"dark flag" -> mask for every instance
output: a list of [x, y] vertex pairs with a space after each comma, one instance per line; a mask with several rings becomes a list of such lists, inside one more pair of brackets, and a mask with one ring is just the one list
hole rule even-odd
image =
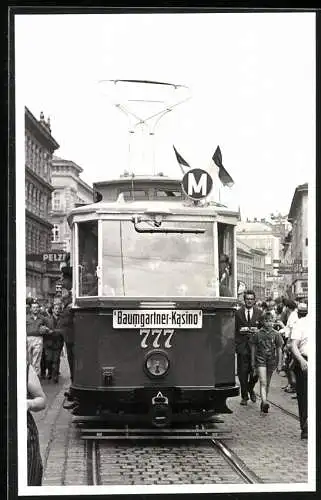
[[215, 151], [213, 155], [212, 159], [219, 169], [219, 173], [218, 174], [221, 181], [223, 185], [225, 185], [229, 187], [231, 187], [234, 185], [234, 181], [224, 167], [222, 163], [222, 156], [221, 151], [219, 146], [218, 146]]
[[186, 168], [188, 169], [192, 168], [190, 166], [177, 151], [175, 147], [173, 145], [173, 147], [176, 157], [177, 160], [183, 174], [187, 173], [186, 172]]
[[93, 194], [93, 202], [96, 203], [100, 202], [103, 198], [102, 194], [98, 191], [94, 189]]

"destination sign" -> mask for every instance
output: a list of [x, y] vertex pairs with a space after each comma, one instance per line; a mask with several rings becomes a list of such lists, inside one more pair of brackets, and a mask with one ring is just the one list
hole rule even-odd
[[160, 327], [174, 328], [197, 329], [202, 328], [202, 310], [113, 310], [113, 328], [130, 328], [141, 329], [146, 327], [153, 328], [162, 328]]

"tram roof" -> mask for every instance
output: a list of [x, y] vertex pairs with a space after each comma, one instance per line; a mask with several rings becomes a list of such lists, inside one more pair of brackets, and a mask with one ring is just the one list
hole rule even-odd
[[166, 213], [171, 214], [201, 216], [224, 218], [228, 218], [230, 224], [237, 224], [239, 217], [239, 213], [222, 205], [211, 203], [199, 205], [193, 204], [192, 200], [181, 199], [173, 201], [146, 200], [110, 201], [102, 201], [74, 208], [69, 214], [68, 218], [69, 222], [76, 216], [84, 216], [93, 215], [98, 218], [104, 214], [115, 214], [119, 213], [123, 214], [127, 214], [160, 213]]
[[107, 186], [117, 184], [127, 184], [131, 185], [133, 181], [136, 184], [143, 182], [147, 182], [151, 184], [155, 184], [160, 185], [161, 183], [165, 184], [170, 183], [176, 183], [180, 185], [182, 181], [180, 177], [169, 177], [163, 174], [152, 175], [144, 174], [138, 175], [140, 174], [133, 175], [127, 174], [129, 175], [123, 175], [118, 178], [110, 179], [111, 180], [98, 181], [94, 183], [95, 187], [103, 186]]

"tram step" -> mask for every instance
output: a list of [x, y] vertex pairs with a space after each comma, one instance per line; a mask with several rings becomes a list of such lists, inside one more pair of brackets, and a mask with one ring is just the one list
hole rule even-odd
[[219, 428], [212, 426], [208, 427], [202, 426], [201, 427], [183, 428], [152, 428], [109, 428], [80, 428], [80, 437], [83, 439], [95, 439], [93, 440], [106, 439], [114, 440], [123, 439], [133, 439], [146, 440], [155, 439], [159, 440], [186, 439], [232, 439], [232, 430], [229, 428]]

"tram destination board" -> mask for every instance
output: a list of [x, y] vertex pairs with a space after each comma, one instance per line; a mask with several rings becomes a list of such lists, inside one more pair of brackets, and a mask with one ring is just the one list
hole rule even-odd
[[203, 317], [202, 310], [113, 310], [113, 328], [135, 328], [139, 329], [147, 327], [154, 328], [160, 328], [164, 327], [171, 328], [179, 328], [198, 329], [202, 328], [203, 322]]

